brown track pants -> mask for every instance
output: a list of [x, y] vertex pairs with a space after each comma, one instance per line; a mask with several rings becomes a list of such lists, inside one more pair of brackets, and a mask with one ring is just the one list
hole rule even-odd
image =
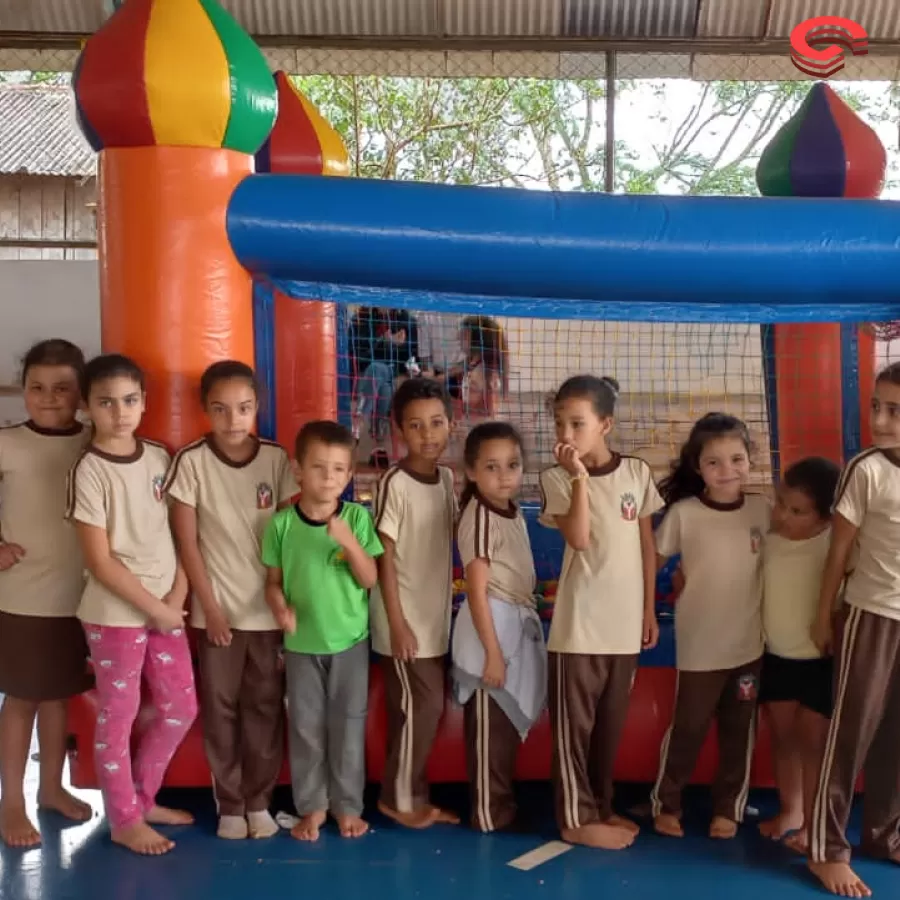
[[836, 635], [835, 706], [828, 734], [809, 830], [810, 858], [816, 862], [847, 862], [852, 852], [845, 833], [859, 773], [865, 770], [861, 850], [868, 855], [900, 861], [900, 621], [850, 606], [843, 606]]
[[197, 631], [201, 710], [205, 748], [212, 775], [214, 792], [220, 815], [242, 815], [267, 809], [283, 763], [285, 718], [284, 703], [284, 677], [281, 655], [283, 636], [279, 631], [232, 631], [232, 643], [224, 648], [210, 643], [204, 631]]

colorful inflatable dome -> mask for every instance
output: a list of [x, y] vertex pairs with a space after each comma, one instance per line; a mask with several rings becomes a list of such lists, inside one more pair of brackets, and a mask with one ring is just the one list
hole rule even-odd
[[883, 186], [887, 162], [885, 148], [876, 133], [826, 83], [816, 83], [795, 114], [776, 134], [761, 156], [756, 173], [759, 190], [764, 196], [873, 198], [879, 195]]
[[277, 115], [277, 93], [266, 60], [253, 40], [215, 0], [126, 0], [86, 43], [79, 58], [73, 78], [79, 124], [95, 152], [109, 147], [172, 146], [223, 148], [254, 155], [267, 138]]
[[349, 159], [341, 137], [303, 93], [296, 88], [286, 73], [279, 71], [274, 75], [278, 96], [278, 116], [268, 139], [256, 155], [256, 172], [269, 173], [317, 174], [345, 176], [349, 174]]

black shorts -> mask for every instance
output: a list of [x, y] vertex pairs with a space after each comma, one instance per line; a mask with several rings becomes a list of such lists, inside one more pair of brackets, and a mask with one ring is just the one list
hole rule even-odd
[[791, 659], [765, 653], [763, 663], [759, 701], [763, 704], [777, 702], [795, 702], [827, 718], [831, 718], [833, 707], [833, 661], [832, 657], [805, 659]]

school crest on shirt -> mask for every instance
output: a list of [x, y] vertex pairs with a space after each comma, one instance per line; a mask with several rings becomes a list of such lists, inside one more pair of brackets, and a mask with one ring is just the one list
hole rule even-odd
[[758, 689], [756, 677], [753, 674], [747, 673], [740, 676], [737, 688], [739, 701], [754, 701], [757, 696]]
[[751, 549], [752, 553], [757, 554], [760, 552], [762, 544], [763, 537], [761, 529], [757, 527], [753, 527], [750, 531], [750, 535]]
[[620, 502], [620, 507], [622, 518], [626, 521], [634, 521], [637, 517], [637, 505], [635, 495], [629, 491], [621, 495]]
[[165, 479], [165, 475], [157, 475], [152, 480], [152, 487], [154, 498], [158, 501], [162, 501], [163, 497], [163, 490]]
[[266, 482], [261, 482], [256, 485], [256, 503], [257, 509], [262, 510], [268, 509], [272, 507], [274, 498], [274, 492], [272, 486]]

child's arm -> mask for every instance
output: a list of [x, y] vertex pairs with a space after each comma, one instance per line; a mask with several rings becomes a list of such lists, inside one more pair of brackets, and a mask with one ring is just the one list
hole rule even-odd
[[489, 560], [482, 558], [474, 558], [465, 568], [467, 599], [474, 626], [485, 652], [485, 663], [482, 679], [487, 686], [499, 688], [504, 685], [506, 678], [506, 667], [494, 624], [487, 592], [490, 564]]
[[813, 641], [822, 653], [828, 653], [832, 650], [833, 634], [832, 618], [838, 593], [845, 576], [847, 564], [859, 528], [836, 511], [832, 518], [830, 543], [822, 578], [817, 616], [812, 631]]
[[182, 610], [187, 599], [189, 585], [186, 573], [180, 557], [177, 560], [175, 577], [172, 586], [170, 590], [163, 599], [166, 604], [174, 608]]
[[283, 589], [283, 572], [282, 568], [267, 567], [267, 573], [265, 593], [265, 599], [279, 627], [287, 633], [292, 634], [296, 631], [296, 613], [288, 604]]
[[362, 546], [348, 523], [339, 516], [332, 516], [327, 525], [329, 535], [341, 546], [344, 551], [352, 573], [358, 584], [363, 588], [367, 590], [375, 586], [378, 580], [378, 569], [374, 557], [367, 552]]
[[193, 589], [194, 596], [199, 603], [205, 616], [207, 637], [214, 646], [229, 646], [232, 638], [229, 622], [214, 594], [212, 585], [199, 547], [196, 508], [173, 499], [172, 512], [172, 523], [178, 546], [179, 553], [188, 579]]
[[377, 564], [382, 599], [389, 627], [392, 654], [395, 658], [408, 661], [416, 658], [418, 651], [417, 639], [405, 618], [399, 598], [399, 588], [395, 555], [396, 549], [394, 540], [379, 531], [379, 537], [384, 548], [384, 552]]
[[643, 639], [642, 644], [644, 649], [651, 649], [656, 646], [659, 638], [659, 629], [656, 617], [656, 584], [657, 558], [652, 519], [649, 515], [639, 518], [639, 528], [643, 574], [644, 596], [643, 631]]
[[106, 589], [148, 616], [163, 630], [173, 630], [183, 625], [183, 611], [172, 607], [156, 597], [145, 588], [137, 577], [119, 560], [112, 555], [106, 529], [76, 521], [75, 525], [87, 569], [96, 580]]

